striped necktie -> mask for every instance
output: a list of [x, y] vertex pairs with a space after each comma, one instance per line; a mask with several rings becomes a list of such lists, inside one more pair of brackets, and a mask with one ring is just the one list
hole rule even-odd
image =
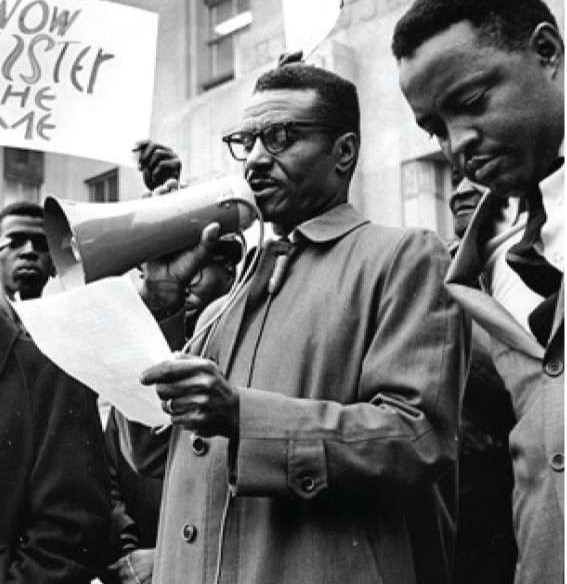
[[528, 221], [521, 240], [509, 249], [506, 255], [506, 260], [509, 265], [529, 288], [545, 298], [528, 317], [529, 326], [537, 340], [542, 346], [546, 346], [551, 329], [557, 299], [563, 276], [562, 272], [549, 263], [545, 258], [536, 248], [536, 244], [541, 238], [541, 230], [547, 218], [543, 204], [541, 190], [536, 187], [527, 200], [528, 206]]

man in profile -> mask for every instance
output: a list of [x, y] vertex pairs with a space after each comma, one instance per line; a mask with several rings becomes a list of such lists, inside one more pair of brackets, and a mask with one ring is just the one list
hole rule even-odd
[[[452, 516], [438, 484], [454, 478], [458, 411], [466, 364], [465, 326], [461, 315], [442, 287], [449, 256], [437, 236], [424, 230], [404, 230], [371, 224], [348, 203], [348, 191], [358, 156], [360, 125], [357, 91], [353, 84], [331, 72], [301, 63], [289, 63], [261, 75], [237, 129], [223, 137], [233, 157], [241, 163], [258, 205], [280, 239], [267, 243], [259, 265], [239, 298], [198, 350], [155, 366], [143, 373], [142, 383], [155, 385], [174, 426], [160, 520], [154, 581], [161, 584], [227, 582], [234, 584], [327, 584], [393, 582], [397, 584], [449, 584], [454, 538]], [[151, 270], [143, 294], [148, 305], [164, 315], [183, 308], [185, 284], [191, 279], [190, 258], [207, 251], [200, 249], [163, 262], [163, 271]], [[216, 309], [215, 304], [201, 318], [204, 323]]]
[[[564, 46], [554, 17], [542, 0], [417, 0], [397, 24], [392, 47], [398, 62], [401, 88], [415, 115], [417, 124], [438, 140], [446, 157], [473, 181], [491, 189], [482, 200], [446, 278], [450, 292], [491, 335], [492, 358], [511, 395], [517, 422], [509, 437], [514, 473], [513, 513], [518, 552], [515, 580], [516, 584], [555, 583], [563, 580], [564, 526], [564, 306], [563, 295], [564, 169], [562, 152], [564, 136]], [[483, 290], [476, 289], [479, 275], [482, 279]]]

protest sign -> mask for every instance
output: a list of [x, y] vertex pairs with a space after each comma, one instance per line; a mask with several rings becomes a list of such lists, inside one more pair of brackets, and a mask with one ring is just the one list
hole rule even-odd
[[311, 54], [335, 26], [343, 3], [342, 0], [283, 0], [283, 10], [286, 51], [292, 52], [302, 50], [305, 58]]
[[10, 146], [69, 154], [129, 165], [133, 164], [131, 149], [135, 141], [149, 135], [157, 39], [157, 15], [147, 11], [101, 0], [0, 0], [0, 144]]

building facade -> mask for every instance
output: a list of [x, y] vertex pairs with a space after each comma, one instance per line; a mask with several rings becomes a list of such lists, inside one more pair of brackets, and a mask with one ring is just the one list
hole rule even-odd
[[[240, 114], [258, 75], [275, 64], [285, 45], [281, 0], [120, 0], [125, 4], [159, 13], [158, 47], [151, 136], [140, 136], [170, 145], [180, 154], [184, 164], [183, 179], [190, 183], [205, 180], [224, 173], [241, 173], [239, 165], [231, 159], [220, 139], [222, 133], [238, 125]], [[389, 225], [429, 227], [448, 239], [451, 233], [447, 198], [450, 187], [449, 168], [440, 153], [437, 143], [416, 127], [411, 113], [398, 88], [396, 64], [389, 50], [394, 24], [409, 4], [410, 0], [345, 0], [338, 24], [308, 60], [337, 72], [355, 83], [359, 89], [362, 117], [362, 143], [360, 159], [351, 192], [351, 199], [355, 206], [374, 221]], [[111, 201], [137, 198], [145, 191], [137, 170], [70, 156], [3, 148], [0, 152], [0, 203], [4, 205], [18, 199], [41, 201], [48, 194], [83, 201]], [[564, 17], [563, 0], [547, 0], [562, 26]]]

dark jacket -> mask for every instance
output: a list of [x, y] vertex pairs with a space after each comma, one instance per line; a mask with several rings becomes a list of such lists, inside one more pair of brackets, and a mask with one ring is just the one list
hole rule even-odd
[[[138, 548], [155, 548], [162, 488], [170, 434], [169, 429], [159, 434], [154, 433], [151, 428], [129, 421], [117, 410], [112, 407], [105, 432], [105, 439], [112, 486], [112, 533], [113, 555], [115, 559]], [[130, 443], [134, 449], [131, 463], [125, 458], [121, 441], [120, 431], [127, 434]], [[136, 465], [137, 472], [131, 465]]]
[[110, 509], [109, 481], [104, 461], [103, 440], [94, 393], [65, 374], [39, 352], [33, 342], [23, 337], [9, 321], [0, 315], [0, 584], [80, 584], [89, 582], [95, 571], [106, 562], [105, 549], [108, 533]]

